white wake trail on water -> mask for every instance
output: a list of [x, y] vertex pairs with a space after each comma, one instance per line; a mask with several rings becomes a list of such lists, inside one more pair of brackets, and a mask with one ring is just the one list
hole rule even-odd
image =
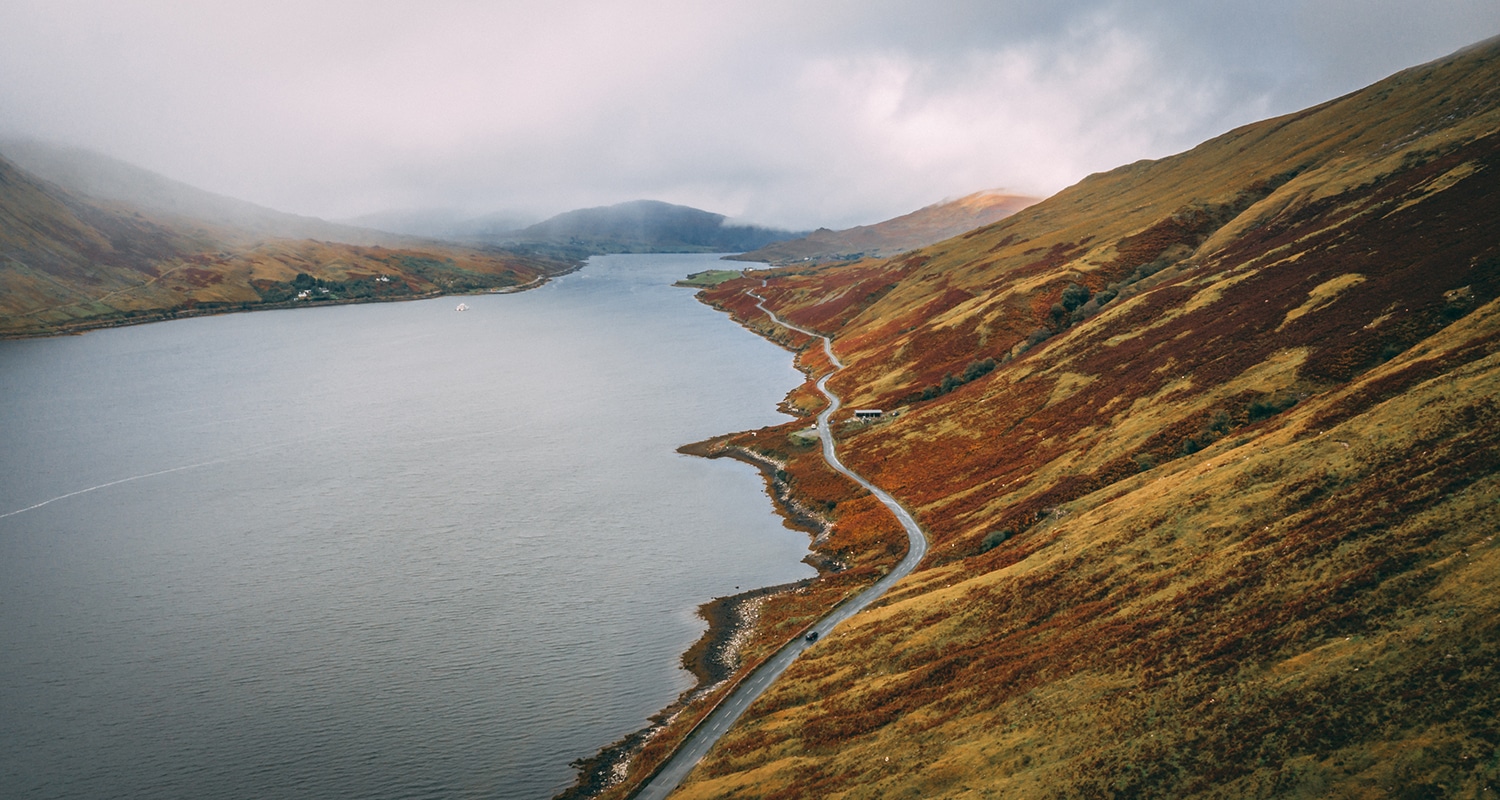
[[196, 464], [186, 465], [124, 478], [89, 487], [64, 494], [27, 507], [1, 514], [0, 519], [6, 518], [28, 512], [62, 500], [106, 488], [126, 483], [171, 473], [223, 463], [230, 460], [226, 458]]
[[254, 457], [274, 449], [286, 446], [291, 442], [282, 442], [263, 446], [220, 458], [189, 464], [121, 478], [70, 492], [42, 501], [33, 505], [0, 514], [0, 520], [32, 511], [62, 500], [123, 484], [179, 472], [213, 466]]
[[[322, 437], [304, 437], [265, 445], [220, 458], [125, 477], [66, 493], [25, 507], [0, 514], [0, 520], [26, 513], [63, 500], [119, 485], [178, 472], [209, 467], [252, 458], [273, 450], [296, 445], [305, 446], [320, 439], [345, 436], [343, 431], [325, 433]], [[425, 440], [422, 445], [427, 446], [455, 441], [493, 438], [498, 436], [513, 435], [522, 426], [510, 425], [475, 431], [467, 431], [457, 434]]]

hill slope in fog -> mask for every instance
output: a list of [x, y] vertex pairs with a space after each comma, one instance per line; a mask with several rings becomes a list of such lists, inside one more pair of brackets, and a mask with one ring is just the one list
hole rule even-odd
[[[572, 262], [494, 251], [481, 251], [420, 242], [390, 248], [284, 237], [266, 231], [288, 233], [303, 229], [300, 216], [280, 215], [206, 193], [203, 207], [194, 203], [195, 191], [168, 184], [159, 199], [140, 205], [66, 189], [0, 157], [0, 336], [46, 335], [181, 316], [278, 306], [407, 298], [449, 292], [497, 290], [529, 284], [572, 267]], [[100, 193], [123, 197], [132, 191], [97, 188], [135, 180], [140, 174], [128, 171], [106, 174], [91, 183]], [[312, 220], [308, 232], [336, 233], [338, 227]], [[222, 221], [250, 213], [250, 227], [239, 227]], [[75, 182], [90, 183], [86, 174]]]

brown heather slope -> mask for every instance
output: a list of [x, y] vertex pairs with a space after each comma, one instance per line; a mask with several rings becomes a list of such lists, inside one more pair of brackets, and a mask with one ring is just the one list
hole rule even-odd
[[[391, 249], [306, 240], [265, 238], [240, 229], [182, 218], [154, 218], [129, 206], [85, 198], [36, 177], [0, 157], [0, 337], [49, 335], [188, 315], [291, 305], [409, 298], [451, 292], [490, 290], [523, 285], [570, 268], [568, 263], [501, 252], [485, 252], [438, 245]], [[311, 298], [296, 300], [298, 289], [309, 287]], [[294, 283], [301, 272], [307, 275], [301, 286]]]
[[822, 228], [803, 238], [770, 244], [753, 251], [729, 257], [733, 260], [751, 261], [782, 265], [799, 262], [888, 257], [934, 243], [1005, 218], [1037, 202], [1037, 198], [1003, 193], [998, 191], [981, 191], [958, 199], [938, 203], [880, 223], [836, 231]]
[[[772, 308], [797, 322], [830, 333], [849, 368], [833, 380], [850, 407], [887, 407], [900, 415], [840, 432], [843, 459], [912, 507], [934, 541], [929, 561], [886, 600], [810, 650], [711, 753], [675, 797], [1482, 797], [1500, 786], [1500, 263], [1500, 40], [1493, 40], [1310, 110], [1238, 129], [1181, 155], [1096, 175], [1012, 218], [897, 260], [767, 274]], [[705, 292], [705, 298], [761, 328], [738, 280]]]

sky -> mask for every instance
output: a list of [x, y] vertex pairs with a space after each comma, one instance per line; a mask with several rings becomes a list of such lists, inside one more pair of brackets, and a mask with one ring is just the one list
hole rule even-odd
[[254, 0], [6, 0], [0, 4], [0, 132], [90, 148], [209, 190], [287, 211], [338, 219], [396, 209], [448, 209], [468, 216], [503, 211], [541, 217], [571, 209], [646, 198], [691, 205], [746, 221], [798, 229], [866, 224], [985, 188], [1046, 196], [1096, 171], [1178, 152], [1241, 124], [1307, 107], [1500, 33], [1500, 0], [1157, 0], [825, 0], [582, 2], [574, 0]]

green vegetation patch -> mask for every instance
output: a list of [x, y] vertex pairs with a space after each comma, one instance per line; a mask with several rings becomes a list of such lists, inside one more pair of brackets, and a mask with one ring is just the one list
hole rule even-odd
[[800, 430], [789, 434], [789, 440], [793, 446], [803, 447], [817, 444], [820, 438], [817, 428], [809, 428], [804, 430]]
[[673, 285], [694, 288], [711, 288], [742, 276], [742, 272], [735, 270], [707, 270], [688, 275], [686, 278], [677, 281]]
[[300, 300], [310, 302], [393, 297], [408, 297], [415, 294], [405, 281], [384, 276], [355, 277], [344, 281], [327, 280], [316, 278], [306, 273], [298, 273], [294, 280], [286, 282], [256, 281], [252, 284], [265, 304]]
[[482, 291], [513, 286], [520, 282], [515, 273], [511, 269], [495, 274], [477, 272], [460, 267], [450, 259], [439, 260], [414, 256], [398, 255], [392, 260], [388, 259], [387, 263], [398, 264], [404, 272], [432, 284], [446, 292], [469, 292]]
[[897, 404], [901, 405], [934, 399], [944, 395], [963, 385], [986, 375], [993, 371], [998, 364], [992, 357], [971, 362], [958, 377], [949, 373], [944, 375], [939, 383], [926, 387], [921, 391], [902, 398]]

